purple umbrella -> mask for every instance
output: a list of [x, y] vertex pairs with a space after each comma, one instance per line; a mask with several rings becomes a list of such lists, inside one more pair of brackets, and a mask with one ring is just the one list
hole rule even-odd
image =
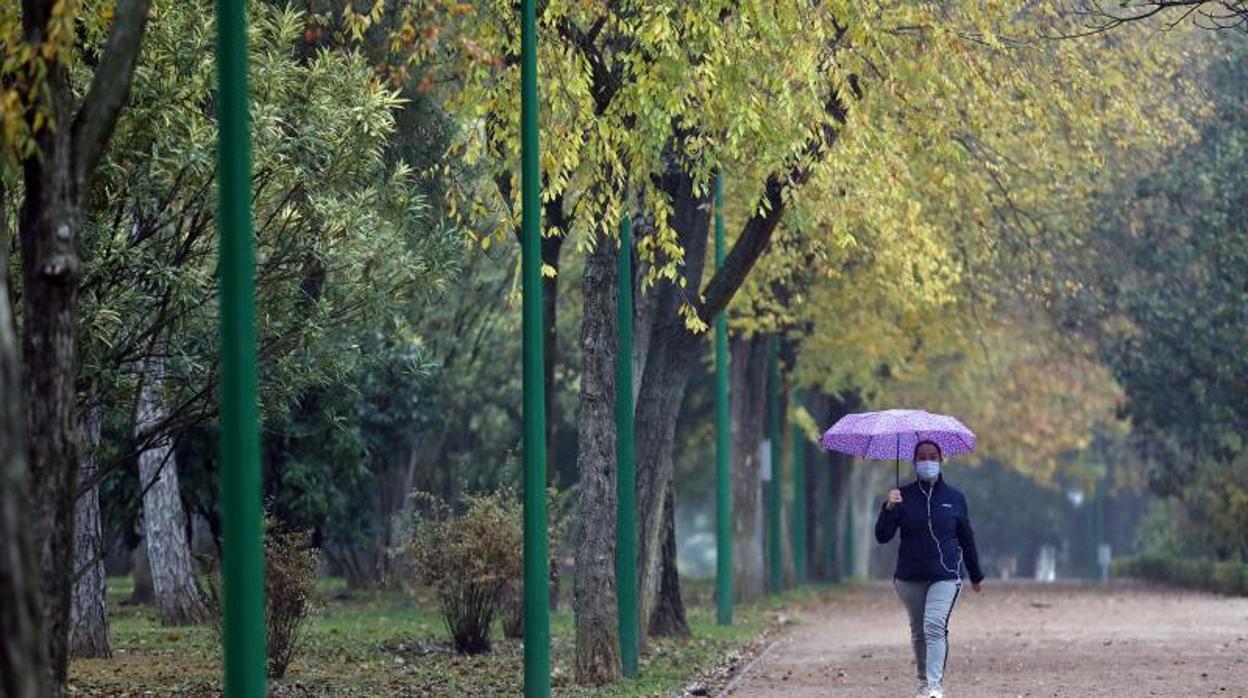
[[933, 414], [919, 410], [888, 410], [876, 412], [847, 414], [823, 434], [821, 441], [824, 448], [863, 458], [879, 460], [894, 459], [897, 467], [897, 480], [899, 484], [899, 462], [901, 454], [912, 455], [918, 442], [926, 440], [936, 442], [945, 456], [973, 452], [976, 436], [955, 417]]

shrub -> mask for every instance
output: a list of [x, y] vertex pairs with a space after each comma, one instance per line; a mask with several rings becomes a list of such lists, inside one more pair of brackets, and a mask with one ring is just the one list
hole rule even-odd
[[265, 540], [265, 567], [267, 646], [267, 673], [272, 678], [281, 678], [305, 639], [306, 621], [312, 610], [312, 596], [315, 588], [318, 552], [311, 544], [311, 532], [267, 526]]
[[1179, 558], [1156, 554], [1147, 554], [1115, 561], [1111, 570], [1117, 576], [1134, 577], [1189, 588], [1210, 591], [1223, 594], [1248, 596], [1248, 563], [1233, 561], [1216, 561], [1206, 558]]
[[464, 496], [465, 511], [456, 517], [443, 502], [423, 493], [413, 495], [414, 502], [411, 538], [408, 548], [411, 569], [420, 583], [431, 588], [436, 594], [441, 612], [457, 651], [466, 654], [480, 654], [490, 650], [489, 627], [511, 581], [522, 577], [523, 536], [521, 510], [514, 495], [508, 491], [488, 494]]
[[[288, 528], [267, 517], [264, 523], [264, 554], [267, 652], [266, 667], [268, 676], [273, 679], [281, 679], [301, 647], [305, 636], [306, 621], [313, 609], [312, 597], [315, 587], [318, 552], [311, 544], [311, 532]], [[220, 646], [223, 639], [223, 618], [221, 610], [221, 588], [218, 573], [209, 577], [209, 603], [213, 626]]]

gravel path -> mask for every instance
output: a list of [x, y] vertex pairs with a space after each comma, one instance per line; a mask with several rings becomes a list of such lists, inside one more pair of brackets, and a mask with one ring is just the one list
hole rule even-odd
[[[1006, 584], [989, 581], [979, 596], [964, 588], [950, 623], [951, 648], [945, 686], [948, 698], [1020, 696], [1215, 696], [1248, 698], [1248, 600], [1132, 585]], [[733, 689], [732, 696], [912, 697], [915, 685], [905, 614], [890, 584], [875, 584], [840, 597], [833, 603], [809, 614]]]

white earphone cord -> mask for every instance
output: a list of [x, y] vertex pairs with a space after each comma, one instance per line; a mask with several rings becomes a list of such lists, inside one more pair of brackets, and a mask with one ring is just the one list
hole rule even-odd
[[919, 486], [926, 496], [927, 502], [927, 522], [930, 534], [936, 544], [941, 564], [945, 571], [955, 575], [961, 581], [962, 557], [962, 550], [960, 544], [958, 547], [957, 570], [948, 568], [943, 557], [943, 551], [939, 539], [935, 534], [932, 522], [931, 500], [934, 487], [934, 482], [931, 488], [925, 490], [920, 482]]

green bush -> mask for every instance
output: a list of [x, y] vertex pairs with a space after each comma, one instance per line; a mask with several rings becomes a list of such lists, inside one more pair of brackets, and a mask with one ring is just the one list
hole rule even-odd
[[1169, 584], [1185, 588], [1197, 589], [1230, 595], [1248, 596], [1248, 563], [1232, 561], [1217, 561], [1206, 558], [1177, 558], [1154, 554], [1147, 554], [1118, 560], [1111, 565], [1114, 576], [1131, 577]]

